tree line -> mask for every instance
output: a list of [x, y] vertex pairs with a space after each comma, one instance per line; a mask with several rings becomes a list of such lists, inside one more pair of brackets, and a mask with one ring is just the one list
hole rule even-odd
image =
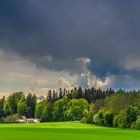
[[53, 90], [49, 90], [46, 98], [40, 101], [38, 99], [36, 96], [29, 93], [26, 97], [23, 92], [17, 92], [13, 94], [6, 98], [4, 97], [0, 99], [0, 122], [15, 122], [17, 118], [21, 116], [25, 116], [29, 118], [37, 118], [41, 120], [41, 122], [64, 121], [82, 121], [80, 122], [95, 124], [110, 127], [133, 128], [140, 129], [140, 91], [126, 91], [121, 89], [116, 91], [110, 89], [104, 90], [92, 88], [83, 90], [81, 87], [71, 90], [61, 89], [57, 92]]

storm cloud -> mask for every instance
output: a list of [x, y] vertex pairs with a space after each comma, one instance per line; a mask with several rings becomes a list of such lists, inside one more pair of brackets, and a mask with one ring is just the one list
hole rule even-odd
[[[75, 78], [75, 82], [71, 84], [77, 84], [78, 80], [84, 82], [85, 77], [84, 72], [89, 72], [88, 79], [86, 76], [86, 85], [89, 85], [93, 79], [98, 79], [99, 83], [105, 87], [124, 88], [128, 89], [139, 88], [140, 84], [138, 84], [140, 80], [139, 71], [140, 73], [140, 38], [139, 40], [140, 32], [140, 10], [139, 8], [140, 0], [131, 1], [133, 0], [116, 0], [118, 1], [110, 0], [58, 0], [23, 0], [2, 0], [0, 3], [0, 47], [2, 50], [17, 54], [24, 59], [25, 58], [30, 62], [36, 65], [37, 68], [45, 71], [62, 72], [68, 73], [68, 75], [75, 75], [80, 78]], [[69, 79], [65, 79], [61, 78], [61, 83], [68, 83]], [[91, 62], [84, 64], [83, 58]], [[40, 80], [41, 82], [46, 84], [46, 82]], [[91, 85], [95, 87], [95, 82]], [[105, 83], [109, 80], [108, 84]], [[115, 81], [113, 83], [109, 81]]]

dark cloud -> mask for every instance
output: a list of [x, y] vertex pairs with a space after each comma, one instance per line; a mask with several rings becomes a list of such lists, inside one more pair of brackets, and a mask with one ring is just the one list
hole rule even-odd
[[[89, 57], [91, 60], [90, 70], [100, 77], [102, 78], [109, 74], [122, 77], [124, 74], [128, 74], [135, 78], [129, 71], [137, 71], [136, 67], [140, 68], [140, 63], [137, 63], [137, 67], [135, 66], [128, 70], [126, 66], [126, 59], [135, 57], [138, 61], [139, 58], [140, 48], [139, 49], [140, 42], [139, 38], [140, 34], [140, 30], [139, 26], [140, 22], [140, 10], [139, 8], [140, 0], [131, 1], [133, 0], [116, 0], [118, 1], [110, 0], [62, 0], [38, 0], [2, 0], [0, 3], [0, 40], [1, 48], [10, 50], [18, 53], [23, 56], [28, 58], [39, 67], [59, 71], [68, 71], [72, 73], [77, 73], [80, 69], [75, 60], [81, 57]], [[52, 58], [52, 61], [48, 60], [48, 56]]]

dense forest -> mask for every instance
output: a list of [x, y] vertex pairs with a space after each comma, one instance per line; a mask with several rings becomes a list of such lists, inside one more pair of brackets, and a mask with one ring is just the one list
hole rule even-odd
[[18, 92], [14, 93], [7, 98], [3, 97], [0, 101], [0, 122], [5, 123], [16, 122], [16, 119], [20, 118], [20, 116], [25, 116], [29, 118], [37, 118], [41, 120], [41, 122], [64, 121], [80, 121], [84, 123], [93, 123], [99, 125], [110, 127], [129, 128], [133, 128], [140, 129], [140, 91], [126, 91], [121, 89], [116, 91], [110, 89], [104, 90], [92, 88], [83, 90], [81, 87], [71, 90], [61, 89], [57, 92], [53, 90], [48, 90], [47, 97], [42, 100], [38, 100], [36, 96], [29, 93], [26, 97], [23, 92]]

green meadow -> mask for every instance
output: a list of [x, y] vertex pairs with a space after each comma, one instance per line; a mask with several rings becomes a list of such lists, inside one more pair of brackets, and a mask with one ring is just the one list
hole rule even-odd
[[140, 131], [136, 130], [122, 129], [109, 128], [97, 126], [95, 125], [83, 124], [79, 122], [59, 122], [53, 123], [55, 122], [51, 123], [47, 123], [29, 124], [1, 124], [0, 127], [0, 140], [103, 140], [139, 140], [140, 138]]

